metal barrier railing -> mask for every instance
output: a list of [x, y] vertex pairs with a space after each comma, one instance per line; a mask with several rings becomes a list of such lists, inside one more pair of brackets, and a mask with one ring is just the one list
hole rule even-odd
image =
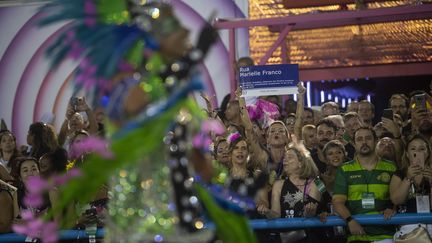
[[[327, 216], [327, 222], [323, 223], [317, 218], [291, 218], [269, 219], [263, 219], [251, 220], [250, 224], [253, 229], [276, 229], [299, 228], [327, 227], [336, 226], [345, 226], [346, 224], [344, 220], [337, 216]], [[396, 214], [390, 220], [385, 220], [381, 214], [367, 215], [356, 215], [352, 217], [361, 225], [399, 225], [421, 223], [432, 224], [432, 213], [419, 214], [408, 213], [404, 214]], [[61, 230], [59, 239], [63, 240], [84, 239], [88, 238], [88, 236], [84, 230]], [[0, 234], [0, 242], [24, 242], [27, 236], [13, 233], [8, 233], [6, 234]], [[96, 238], [102, 238], [105, 234], [105, 230], [101, 228], [97, 230]], [[212, 227], [210, 223], [207, 227]]]

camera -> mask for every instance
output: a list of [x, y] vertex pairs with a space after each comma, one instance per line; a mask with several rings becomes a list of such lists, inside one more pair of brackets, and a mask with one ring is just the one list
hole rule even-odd
[[71, 106], [75, 109], [73, 110], [76, 110], [78, 105], [81, 103], [82, 103], [83, 99], [83, 97], [72, 97], [70, 101]]

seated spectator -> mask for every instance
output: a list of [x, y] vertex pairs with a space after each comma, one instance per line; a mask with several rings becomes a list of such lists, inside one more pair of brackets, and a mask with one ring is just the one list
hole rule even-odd
[[10, 173], [11, 170], [13, 166], [14, 160], [18, 155], [19, 157], [19, 153], [16, 146], [16, 139], [13, 133], [7, 130], [0, 132], [0, 166], [2, 166]]

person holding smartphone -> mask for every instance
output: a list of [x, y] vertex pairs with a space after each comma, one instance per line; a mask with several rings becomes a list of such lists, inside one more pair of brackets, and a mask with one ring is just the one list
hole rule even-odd
[[[66, 118], [62, 125], [61, 129], [59, 133], [58, 138], [59, 145], [64, 147], [66, 150], [69, 146], [69, 142], [71, 137], [76, 131], [85, 130], [91, 134], [97, 134], [98, 127], [95, 116], [92, 110], [88, 105], [86, 101], [85, 97], [72, 97], [68, 105], [66, 113]], [[88, 120], [88, 124], [86, 124], [83, 114], [86, 114]]]
[[407, 143], [405, 151], [403, 156], [400, 170], [396, 171], [391, 180], [390, 185], [390, 196], [393, 203], [397, 205], [401, 205], [406, 208], [406, 212], [410, 212], [417, 213], [417, 208], [415, 194], [429, 195], [431, 186], [430, 185], [432, 178], [432, 163], [430, 143], [426, 138], [421, 135], [414, 135]]
[[391, 180], [390, 185], [390, 197], [393, 203], [398, 206], [398, 213], [430, 213], [430, 207], [431, 184], [432, 176], [432, 160], [430, 143], [426, 138], [421, 135], [414, 135], [407, 143], [400, 170], [396, 171]]
[[410, 104], [411, 114], [411, 123], [403, 128], [403, 133], [405, 136], [412, 135], [419, 133], [429, 139], [432, 135], [432, 111], [431, 113], [432, 108], [431, 103], [432, 105], [432, 98], [427, 94], [423, 91], [418, 91], [411, 96]]

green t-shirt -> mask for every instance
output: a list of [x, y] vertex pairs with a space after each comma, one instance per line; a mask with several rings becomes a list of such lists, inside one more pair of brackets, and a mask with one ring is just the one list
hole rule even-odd
[[[344, 164], [338, 169], [333, 190], [334, 194], [332, 195], [346, 195], [347, 197], [346, 205], [347, 207], [353, 215], [360, 214], [379, 214], [387, 208], [391, 208], [392, 206], [389, 196], [389, 185], [391, 177], [396, 170], [396, 167], [393, 162], [384, 160], [379, 160], [374, 170], [369, 171], [365, 170], [360, 164], [357, 159], [355, 159]], [[379, 227], [375, 226], [363, 226], [364, 230], [368, 234], [364, 236], [348, 236], [348, 242], [354, 240], [365, 240], [369, 241], [380, 240], [393, 237], [394, 231], [394, 226], [383, 226]], [[374, 204], [373, 208], [366, 208], [362, 206], [362, 199], [367, 193], [374, 193]]]

